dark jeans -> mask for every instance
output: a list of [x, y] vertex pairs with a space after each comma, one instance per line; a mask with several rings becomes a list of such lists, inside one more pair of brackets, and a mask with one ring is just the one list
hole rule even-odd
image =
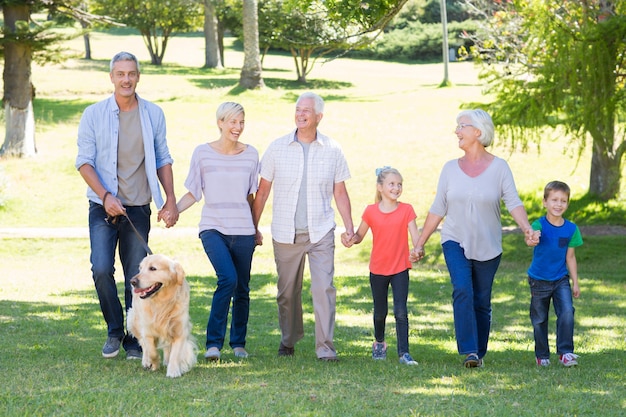
[[493, 281], [501, 259], [501, 255], [487, 261], [470, 260], [465, 257], [463, 248], [457, 242], [447, 241], [442, 244], [444, 257], [449, 271], [453, 288], [453, 308], [455, 331], [457, 342], [458, 354], [478, 353], [479, 358], [483, 358], [487, 351], [491, 322], [491, 297]]
[[[139, 264], [147, 254], [143, 244], [138, 237], [125, 217], [118, 217], [115, 224], [106, 221], [106, 213], [102, 205], [90, 201], [89, 212], [89, 229], [90, 237], [92, 274], [101, 309], [108, 328], [108, 337], [124, 337], [123, 346], [126, 350], [133, 349], [140, 350], [138, 342], [134, 337], [125, 334], [125, 325], [124, 314], [132, 305], [132, 287], [129, 281], [139, 272]], [[147, 242], [150, 229], [150, 218], [151, 212], [150, 205], [130, 206], [126, 207], [127, 214], [143, 238]], [[119, 244], [118, 250], [125, 280], [125, 310], [122, 309], [114, 276], [115, 270], [115, 251]]]
[[374, 322], [374, 334], [376, 341], [381, 342], [385, 340], [385, 327], [388, 310], [388, 290], [390, 283], [392, 288], [394, 316], [396, 322], [397, 344], [398, 355], [400, 356], [405, 353], [409, 353], [408, 330], [408, 320], [407, 303], [409, 283], [409, 276], [408, 269], [404, 271], [390, 276], [378, 275], [370, 273], [370, 284], [373, 298], [374, 310], [373, 320]]
[[574, 310], [569, 275], [555, 281], [537, 280], [529, 277], [528, 281], [531, 293], [530, 316], [533, 327], [535, 343], [535, 354], [538, 359], [549, 359], [550, 353], [548, 341], [548, 319], [551, 299], [553, 301], [555, 313], [557, 317], [556, 324], [556, 346], [558, 354], [572, 353], [574, 349], [573, 337], [574, 329]]
[[239, 347], [245, 347], [250, 304], [249, 291], [249, 284], [252, 258], [255, 247], [255, 235], [225, 235], [215, 230], [207, 230], [200, 233], [200, 237], [205, 251], [217, 275], [217, 287], [214, 293], [207, 328], [206, 348], [215, 347], [219, 349], [223, 347], [230, 305], [232, 300], [232, 313], [230, 337], [229, 343], [232, 348]]

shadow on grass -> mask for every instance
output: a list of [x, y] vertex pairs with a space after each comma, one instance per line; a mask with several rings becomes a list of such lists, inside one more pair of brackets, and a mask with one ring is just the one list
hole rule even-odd
[[[613, 260], [613, 252], [625, 247], [606, 237], [592, 237], [581, 249], [581, 283], [583, 296], [574, 303], [577, 309], [576, 342], [583, 352], [579, 369], [566, 369], [556, 363], [548, 369], [536, 368], [532, 346], [532, 330], [528, 316], [529, 295], [520, 261], [503, 262], [494, 285], [492, 334], [485, 369], [463, 369], [454, 338], [449, 279], [440, 255], [412, 270], [409, 296], [410, 350], [419, 367], [400, 366], [395, 356], [397, 347], [391, 302], [386, 331], [389, 348], [387, 361], [372, 361], [372, 304], [366, 263], [361, 274], [335, 277], [338, 294], [335, 342], [341, 361], [337, 363], [322, 363], [315, 358], [314, 323], [309, 279], [304, 279], [303, 298], [305, 335], [292, 358], [278, 358], [276, 352], [280, 340], [275, 296], [276, 274], [254, 274], [251, 280], [251, 306], [246, 347], [252, 356], [246, 361], [235, 360], [227, 343], [217, 364], [202, 361], [206, 324], [216, 280], [215, 276], [187, 276], [192, 291], [190, 310], [194, 335], [200, 349], [197, 366], [175, 382], [165, 378], [165, 370], [144, 373], [139, 362], [126, 361], [122, 352], [116, 359], [102, 359], [100, 351], [107, 334], [93, 287], [50, 295], [61, 303], [0, 300], [1, 364], [5, 378], [11, 381], [1, 392], [7, 415], [55, 414], [61, 407], [65, 415], [87, 415], [96, 404], [100, 415], [119, 414], [120, 407], [132, 407], [137, 415], [155, 414], [156, 409], [176, 410], [176, 415], [205, 415], [208, 406], [231, 414], [274, 415], [296, 403], [298, 415], [325, 415], [330, 408], [334, 415], [365, 416], [377, 410], [394, 410], [393, 415], [409, 415], [408, 410], [418, 409], [426, 415], [453, 415], [457, 409], [467, 411], [466, 415], [538, 415], [550, 405], [569, 415], [624, 415], [620, 394], [623, 390], [623, 281], [624, 261]], [[505, 259], [513, 260], [524, 245], [517, 236], [505, 235]], [[131, 386], [141, 386], [144, 392], [159, 392], [149, 402], [138, 398]], [[586, 245], [594, 248], [589, 260], [582, 255]], [[117, 399], [113, 402], [102, 399], [103, 391]], [[613, 268], [613, 273], [605, 275], [599, 268]], [[495, 413], [485, 413], [485, 407], [493, 405]], [[259, 397], [263, 402], [264, 412], [258, 412]]]
[[[15, 340], [23, 354], [45, 353], [46, 358], [68, 358], [86, 356], [99, 359], [101, 346], [106, 337], [106, 329], [95, 294], [95, 289], [63, 292], [58, 296], [88, 300], [84, 302], [65, 305], [37, 302], [0, 301], [1, 326], [6, 340]], [[409, 323], [413, 356], [436, 367], [460, 367], [460, 360], [455, 350], [442, 349], [443, 345], [454, 340], [454, 335], [450, 296], [451, 290], [445, 270], [439, 277], [419, 278], [419, 271], [415, 271], [418, 278], [412, 277], [409, 298]], [[488, 356], [492, 362], [509, 362], [514, 351], [532, 363], [532, 329], [528, 316], [529, 295], [526, 282], [504, 271], [497, 275], [494, 286], [492, 346], [509, 346], [504, 350], [491, 348]], [[369, 359], [373, 335], [371, 294], [368, 276], [338, 276], [336, 283], [340, 293], [337, 304], [338, 321], [335, 334], [335, 343], [341, 356]], [[251, 282], [251, 307], [247, 346], [255, 356], [275, 357], [280, 338], [277, 321], [275, 296], [269, 291], [275, 287], [275, 275], [253, 275]], [[190, 312], [194, 334], [201, 354], [204, 349], [205, 333], [216, 277], [190, 276], [191, 298]], [[602, 305], [602, 315], [606, 317], [621, 317], [623, 309], [605, 289], [621, 283], [586, 278], [582, 284], [584, 299], [575, 301], [575, 305]], [[315, 359], [313, 310], [310, 295], [310, 281], [306, 280], [303, 289], [303, 305], [305, 316], [305, 337], [297, 346], [297, 356]], [[591, 325], [576, 324], [576, 334], [600, 334], [614, 331], [609, 322], [597, 321]], [[391, 302], [386, 331], [390, 350], [389, 357], [393, 360], [396, 347], [395, 322]], [[341, 295], [342, 288], [350, 288], [349, 295]], [[349, 320], [352, 316], [360, 316], [358, 324]], [[228, 330], [224, 350], [228, 351]]]

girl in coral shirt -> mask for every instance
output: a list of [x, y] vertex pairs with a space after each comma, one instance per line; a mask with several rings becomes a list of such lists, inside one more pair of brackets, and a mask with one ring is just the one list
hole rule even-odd
[[412, 205], [397, 201], [402, 193], [402, 176], [396, 169], [388, 167], [376, 169], [377, 181], [377, 188], [375, 204], [367, 206], [362, 216], [362, 222], [352, 239], [348, 240], [346, 236], [342, 235], [342, 243], [347, 247], [360, 243], [369, 229], [372, 228], [373, 240], [370, 262], [370, 284], [372, 292], [374, 308], [373, 320], [375, 341], [372, 348], [372, 357], [377, 360], [386, 359], [387, 344], [385, 340], [385, 326], [388, 309], [388, 290], [391, 283], [393, 298], [394, 316], [396, 321], [397, 349], [400, 363], [408, 365], [417, 365], [409, 353], [407, 303], [411, 263], [409, 259], [408, 234], [410, 233], [414, 247], [419, 235], [415, 220], [416, 216]]

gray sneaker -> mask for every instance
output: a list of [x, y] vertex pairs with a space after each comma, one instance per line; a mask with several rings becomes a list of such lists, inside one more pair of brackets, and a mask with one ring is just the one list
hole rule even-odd
[[208, 361], [218, 361], [220, 358], [221, 354], [220, 350], [216, 347], [212, 347], [208, 348], [204, 355], [205, 359]]
[[249, 357], [249, 355], [245, 348], [241, 347], [235, 347], [234, 349], [233, 347], [234, 356], [238, 358], [244, 359]]
[[122, 337], [108, 337], [102, 349], [102, 354], [104, 358], [113, 358], [117, 356], [119, 352], [122, 339]]
[[142, 353], [140, 350], [134, 349], [129, 349], [126, 353], [126, 359], [129, 360], [141, 360], [142, 358]]

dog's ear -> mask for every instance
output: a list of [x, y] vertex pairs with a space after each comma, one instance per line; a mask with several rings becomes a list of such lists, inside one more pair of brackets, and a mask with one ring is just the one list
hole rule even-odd
[[179, 285], [183, 285], [184, 280], [185, 276], [185, 273], [183, 269], [181, 264], [178, 262], [174, 261], [173, 264], [174, 270], [176, 274], [177, 280], [177, 284]]

